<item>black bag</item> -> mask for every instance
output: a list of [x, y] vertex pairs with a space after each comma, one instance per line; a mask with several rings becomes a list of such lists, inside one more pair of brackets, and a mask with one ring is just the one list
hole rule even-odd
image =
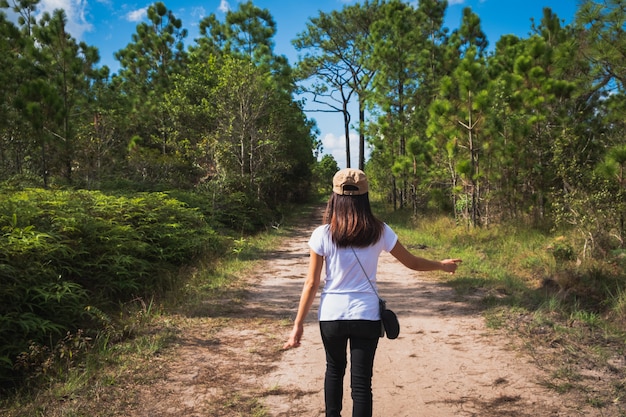
[[380, 337], [382, 337], [386, 334], [388, 339], [396, 339], [398, 336], [400, 331], [400, 327], [398, 319], [396, 315], [393, 311], [386, 308], [386, 301], [379, 297], [379, 302], [381, 322], [381, 333]]

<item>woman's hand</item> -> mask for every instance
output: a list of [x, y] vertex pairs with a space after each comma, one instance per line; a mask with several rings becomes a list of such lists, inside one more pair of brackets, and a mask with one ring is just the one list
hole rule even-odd
[[441, 267], [442, 271], [450, 273], [450, 274], [454, 274], [457, 268], [458, 268], [458, 264], [462, 262], [462, 260], [457, 258], [453, 259], [446, 259], [441, 261]]
[[291, 334], [287, 342], [284, 344], [283, 349], [289, 349], [293, 348], [298, 347], [301, 345], [301, 340], [303, 333], [303, 325], [299, 325], [295, 324]]

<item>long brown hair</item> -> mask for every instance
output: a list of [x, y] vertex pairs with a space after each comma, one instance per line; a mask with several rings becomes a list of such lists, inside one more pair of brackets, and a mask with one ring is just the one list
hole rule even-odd
[[340, 195], [332, 193], [327, 205], [324, 217], [324, 223], [330, 225], [332, 239], [335, 244], [340, 247], [346, 247], [350, 246], [361, 247], [369, 246], [377, 242], [381, 237], [384, 225], [382, 221], [375, 217], [371, 210], [368, 194], [358, 195], [359, 196]]

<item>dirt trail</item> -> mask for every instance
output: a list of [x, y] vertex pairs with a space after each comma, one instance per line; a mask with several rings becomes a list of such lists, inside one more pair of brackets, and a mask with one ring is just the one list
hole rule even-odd
[[[373, 383], [375, 417], [528, 416], [600, 416], [594, 408], [581, 409], [565, 398], [539, 385], [541, 374], [525, 355], [512, 348], [507, 338], [485, 327], [484, 320], [469, 300], [460, 299], [450, 288], [437, 282], [435, 274], [427, 275], [409, 271], [385, 253], [379, 264], [379, 288], [389, 305], [400, 317], [401, 335], [397, 340], [381, 339], [376, 358]], [[314, 218], [296, 230], [277, 251], [269, 255], [253, 278], [253, 284], [244, 309], [226, 320], [227, 325], [216, 332], [210, 331], [200, 322], [195, 322], [181, 339], [173, 362], [168, 359], [165, 379], [148, 386], [139, 396], [139, 406], [132, 416], [243, 416], [254, 415], [250, 408], [261, 399], [261, 405], [274, 417], [304, 417], [323, 416], [323, 390], [324, 356], [316, 320], [317, 300], [309, 316], [302, 347], [284, 352], [280, 350], [290, 331], [308, 265], [307, 241], [312, 230], [320, 221], [319, 211]], [[348, 369], [344, 399], [344, 415], [351, 415]]]
[[[507, 340], [485, 328], [484, 320], [470, 303], [457, 298], [453, 290], [437, 282], [434, 275], [421, 274], [408, 270], [387, 253], [383, 253], [379, 265], [379, 288], [389, 307], [395, 311], [401, 323], [401, 334], [397, 340], [381, 339], [375, 363], [373, 386], [375, 416], [411, 417], [420, 416], [436, 417], [463, 416], [576, 416], [554, 393], [537, 386], [537, 374], [524, 356], [507, 347]], [[309, 317], [302, 346], [284, 353], [275, 370], [267, 376], [267, 385], [280, 387], [279, 394], [267, 397], [266, 403], [273, 416], [323, 416], [324, 353], [315, 319], [318, 298]], [[286, 244], [281, 254], [267, 264], [268, 269], [255, 293], [255, 302], [274, 304], [277, 310], [294, 316], [302, 283], [306, 274], [309, 230], [303, 230]], [[350, 415], [351, 404], [347, 373], [344, 398], [344, 415]]]

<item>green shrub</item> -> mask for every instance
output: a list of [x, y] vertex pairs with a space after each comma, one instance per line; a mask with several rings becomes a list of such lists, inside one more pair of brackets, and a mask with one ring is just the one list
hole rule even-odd
[[554, 243], [548, 248], [552, 250], [553, 257], [557, 262], [572, 261], [576, 259], [574, 247], [561, 236], [555, 239]]
[[221, 253], [225, 250], [217, 233], [209, 227], [199, 211], [163, 193], [140, 193], [129, 196], [111, 196], [95, 191], [53, 191], [36, 189], [5, 192], [0, 204], [0, 381], [5, 382], [15, 377], [13, 366], [16, 358], [34, 343], [52, 346], [69, 332], [90, 325], [87, 305], [107, 309], [131, 298], [161, 292], [175, 285], [176, 270], [206, 252]]

